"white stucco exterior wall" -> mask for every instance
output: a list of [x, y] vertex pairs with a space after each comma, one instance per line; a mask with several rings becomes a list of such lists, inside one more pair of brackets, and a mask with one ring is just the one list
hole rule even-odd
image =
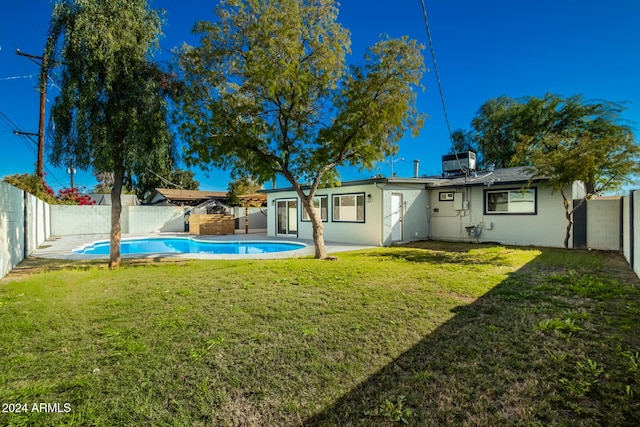
[[[552, 194], [552, 190], [535, 184], [531, 188], [536, 188], [537, 210], [536, 215], [504, 214], [484, 214], [484, 207], [485, 190], [520, 189], [516, 186], [510, 185], [501, 186], [495, 185], [490, 187], [481, 186], [457, 188], [439, 188], [431, 190], [430, 205], [430, 219], [431, 239], [440, 240], [491, 242], [512, 245], [527, 245], [557, 247], [563, 247], [566, 227], [567, 223], [562, 198], [559, 193]], [[454, 201], [439, 201], [439, 192], [449, 192], [460, 193], [463, 201], [463, 210], [454, 210]], [[470, 236], [465, 227], [475, 226], [482, 229], [480, 236]]]
[[[328, 195], [328, 216], [327, 221], [323, 222], [324, 230], [324, 239], [328, 242], [340, 242], [357, 244], [376, 245], [382, 245], [382, 190], [373, 184], [367, 185], [357, 185], [318, 189], [317, 195]], [[313, 240], [311, 221], [302, 221], [302, 204], [294, 190], [271, 193], [267, 193], [268, 200], [267, 231], [268, 236], [276, 236], [277, 213], [276, 200], [293, 199], [298, 200], [297, 219], [298, 232], [297, 237], [293, 235], [289, 237]], [[365, 194], [365, 222], [338, 222], [333, 220], [333, 203], [332, 196], [340, 194], [353, 194]], [[370, 193], [372, 201], [367, 200]]]
[[392, 242], [392, 194], [398, 194], [402, 195], [403, 205], [402, 241], [406, 242], [420, 240], [427, 240], [429, 237], [429, 225], [427, 219], [429, 207], [429, 194], [423, 185], [386, 184], [384, 187], [382, 214], [382, 245], [390, 245]]
[[[392, 244], [392, 225], [391, 204], [393, 194], [398, 194], [402, 196], [403, 204], [403, 230], [402, 241], [421, 240], [429, 239], [429, 228], [427, 220], [429, 197], [424, 184], [382, 183], [371, 182], [366, 184], [348, 185], [332, 188], [318, 189], [317, 195], [328, 195], [328, 206], [329, 212], [327, 221], [323, 223], [325, 241], [382, 246]], [[269, 236], [276, 236], [277, 213], [276, 206], [276, 200], [293, 199], [298, 200], [298, 231], [297, 238], [304, 239], [312, 239], [312, 227], [310, 221], [301, 221], [302, 215], [302, 206], [297, 194], [291, 190], [284, 190], [273, 193], [267, 193], [268, 199], [268, 215], [267, 232]], [[343, 194], [365, 194], [365, 222], [345, 222], [335, 221], [333, 217], [333, 196]]]

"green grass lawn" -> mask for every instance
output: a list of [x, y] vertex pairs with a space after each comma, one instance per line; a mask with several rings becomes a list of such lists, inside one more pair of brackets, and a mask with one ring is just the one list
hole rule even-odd
[[382, 248], [339, 255], [338, 261], [318, 261], [313, 259], [131, 263], [114, 272], [93, 264], [72, 264], [56, 270], [56, 263], [46, 263], [44, 271], [7, 278], [0, 285], [0, 405], [0, 425], [157, 426], [343, 426], [347, 425], [484, 426], [640, 425], [640, 292], [637, 278], [618, 254], [439, 243], [431, 242], [407, 247]]

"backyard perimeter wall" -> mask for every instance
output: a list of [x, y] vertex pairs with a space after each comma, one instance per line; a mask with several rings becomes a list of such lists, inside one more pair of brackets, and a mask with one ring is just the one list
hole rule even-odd
[[639, 277], [640, 275], [640, 190], [632, 190], [629, 195], [624, 197], [622, 202], [623, 206], [622, 212], [623, 224], [623, 253], [626, 259]]
[[5, 182], [0, 182], [0, 279], [9, 273], [12, 269], [50, 236], [50, 212], [48, 204], [27, 193]]
[[595, 198], [586, 202], [587, 224], [587, 246], [593, 249], [604, 250], [619, 251], [622, 246], [621, 239], [621, 208], [622, 198]]
[[[249, 207], [248, 210], [249, 230], [262, 230], [266, 231], [267, 227], [267, 208], [255, 207]], [[241, 233], [245, 232], [245, 207], [233, 207], [233, 215], [235, 219], [235, 229]]]
[[[57, 205], [51, 207], [51, 221], [52, 235], [58, 236], [88, 234], [109, 234], [111, 226], [111, 206], [83, 206]], [[126, 206], [122, 206], [121, 219], [122, 233], [130, 234], [160, 232], [185, 232], [184, 218], [185, 208], [173, 206]]]

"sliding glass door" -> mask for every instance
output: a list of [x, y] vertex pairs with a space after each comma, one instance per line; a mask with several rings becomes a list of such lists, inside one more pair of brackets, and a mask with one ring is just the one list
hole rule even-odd
[[297, 214], [298, 210], [297, 205], [298, 204], [297, 199], [290, 199], [286, 200], [277, 200], [277, 234], [284, 236], [297, 236], [297, 225], [298, 221]]

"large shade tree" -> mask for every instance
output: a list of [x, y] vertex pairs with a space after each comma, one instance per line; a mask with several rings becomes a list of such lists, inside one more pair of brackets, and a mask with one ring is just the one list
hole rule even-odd
[[[542, 98], [530, 97], [518, 107], [517, 124], [519, 135], [515, 145], [516, 152], [512, 162], [531, 166], [532, 178], [543, 177], [548, 179], [548, 184], [562, 195], [567, 223], [563, 247], [568, 248], [573, 224], [573, 214], [588, 198], [619, 187], [640, 172], [639, 157], [640, 151], [630, 127], [623, 122], [621, 115], [625, 107], [619, 103], [604, 101], [586, 101], [580, 96], [565, 97], [549, 94]], [[569, 198], [570, 190], [575, 181], [581, 181], [585, 186], [585, 191], [582, 197], [575, 203]]]
[[110, 267], [119, 266], [121, 259], [120, 249], [121, 231], [121, 193], [125, 174], [134, 174], [171, 162], [175, 154], [167, 120], [166, 96], [170, 88], [169, 79], [150, 59], [150, 55], [157, 46], [163, 18], [159, 12], [150, 9], [145, 0], [59, 0], [54, 7], [45, 53], [51, 66], [56, 65], [60, 91], [51, 110], [51, 125], [50, 158], [54, 165], [68, 165], [70, 160], [77, 168], [113, 172], [110, 248]]
[[216, 22], [199, 22], [193, 30], [200, 36], [200, 45], [183, 47], [179, 64], [184, 73], [185, 84], [179, 118], [182, 137], [188, 145], [187, 159], [190, 164], [227, 168], [236, 176], [251, 176], [261, 182], [267, 182], [277, 175], [284, 177], [296, 191], [312, 223], [316, 258], [326, 257], [321, 217], [312, 205], [318, 186], [336, 184], [339, 177], [336, 168], [341, 165], [370, 168], [378, 161], [396, 152], [399, 139], [410, 129], [417, 133], [423, 119], [415, 108], [416, 92], [424, 68], [420, 44], [407, 38], [383, 38], [369, 49], [361, 66], [347, 66], [346, 58], [350, 51], [350, 33], [337, 22], [337, 4], [332, 0], [229, 0], [219, 3]]
[[481, 105], [471, 123], [472, 131], [466, 134], [473, 143], [477, 152], [482, 156], [484, 167], [491, 163], [500, 168], [514, 166], [515, 145], [519, 138], [518, 120], [521, 103], [514, 99], [507, 96], [502, 96], [487, 101]]

